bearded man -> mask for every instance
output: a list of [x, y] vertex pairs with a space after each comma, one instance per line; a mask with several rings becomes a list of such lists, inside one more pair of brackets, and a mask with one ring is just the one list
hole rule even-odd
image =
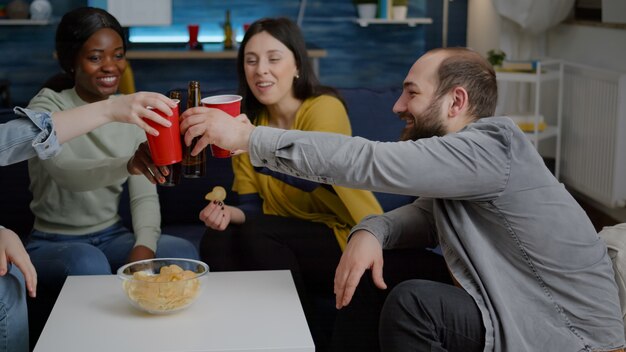
[[[404, 80], [402, 94], [392, 109], [407, 122], [402, 142], [384, 143], [326, 133], [291, 131], [249, 125], [242, 116], [235, 120], [220, 111], [203, 108], [186, 111], [182, 125], [188, 145], [193, 137], [202, 135], [203, 140], [196, 148], [196, 153], [210, 141], [228, 150], [248, 150], [253, 164], [315, 181], [377, 191], [419, 196], [415, 202], [380, 215], [366, 218], [352, 229], [350, 238], [336, 271], [334, 288], [340, 329], [335, 331], [335, 350], [431, 351], [624, 351], [624, 331], [616, 285], [606, 245], [598, 236], [585, 212], [551, 173], [525, 134], [508, 117], [494, 117], [497, 95], [495, 73], [489, 63], [476, 53], [464, 47], [431, 50], [416, 61]], [[455, 284], [419, 279], [407, 280], [391, 288], [383, 301], [378, 301], [363, 283], [369, 278], [378, 289], [388, 288], [383, 277], [383, 249], [439, 246]]]

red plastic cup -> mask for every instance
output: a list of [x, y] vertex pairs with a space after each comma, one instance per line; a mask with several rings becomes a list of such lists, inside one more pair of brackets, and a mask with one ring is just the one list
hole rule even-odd
[[[159, 132], [159, 136], [154, 136], [150, 134], [146, 133], [147, 138], [152, 158], [156, 166], [165, 166], [180, 162], [182, 159], [182, 149], [179, 122], [179, 117], [178, 104], [172, 110], [172, 116], [167, 116], [159, 110], [151, 108], [149, 108], [168, 120], [172, 123], [170, 127], [163, 126], [149, 119], [144, 119], [148, 124]], [[174, 101], [179, 102], [176, 99]]]
[[[240, 113], [241, 103], [242, 97], [238, 95], [218, 95], [216, 96], [206, 97], [201, 100], [202, 105], [206, 107], [219, 109], [227, 113], [233, 117], [237, 117]], [[211, 145], [211, 152], [213, 157], [220, 158], [227, 158], [231, 156], [231, 152], [227, 150], [218, 147], [214, 145]]]

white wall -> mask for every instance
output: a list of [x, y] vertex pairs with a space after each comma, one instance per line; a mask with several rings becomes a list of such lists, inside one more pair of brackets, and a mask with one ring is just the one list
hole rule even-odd
[[467, 46], [473, 49], [486, 57], [488, 50], [499, 48], [500, 19], [493, 5], [492, 0], [473, 0], [468, 2], [468, 17], [467, 40]]
[[[561, 24], [548, 31], [546, 43], [546, 50], [547, 56], [564, 60], [622, 72], [626, 72], [626, 29], [606, 28], [602, 27], [567, 24]], [[473, 0], [468, 2], [468, 16], [467, 45], [485, 56], [488, 50], [501, 47], [500, 42], [501, 20], [494, 7], [492, 0]]]
[[619, 29], [576, 25], [562, 24], [549, 31], [548, 38], [548, 56], [562, 59], [569, 61], [626, 73], [626, 29]]

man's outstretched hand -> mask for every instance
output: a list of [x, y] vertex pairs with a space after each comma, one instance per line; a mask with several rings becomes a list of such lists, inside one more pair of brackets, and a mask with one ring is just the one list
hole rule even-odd
[[189, 146], [194, 138], [199, 137], [191, 154], [195, 156], [210, 144], [214, 144], [224, 149], [229, 150], [234, 153], [240, 153], [248, 150], [248, 145], [250, 136], [255, 127], [250, 122], [246, 115], [242, 114], [234, 118], [219, 109], [203, 107], [195, 107], [186, 110], [181, 117], [182, 121], [180, 125], [181, 132], [184, 136], [185, 144]]

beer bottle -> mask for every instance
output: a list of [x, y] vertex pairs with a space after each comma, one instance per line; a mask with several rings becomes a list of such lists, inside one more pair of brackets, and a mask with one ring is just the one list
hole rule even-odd
[[[183, 151], [183, 158], [182, 162], [183, 170], [183, 176], [187, 178], [197, 178], [205, 176], [206, 162], [206, 155], [204, 150], [194, 157], [191, 153], [197, 142], [200, 137], [195, 137], [190, 146], [184, 146]], [[201, 106], [201, 98], [200, 85], [198, 81], [190, 81], [188, 86], [187, 109], [194, 107]]]
[[180, 107], [180, 100], [182, 99], [182, 95], [180, 91], [178, 90], [172, 90], [169, 94], [169, 98], [173, 100], [179, 100], [179, 109]]
[[233, 31], [230, 19], [230, 10], [226, 10], [226, 16], [223, 28], [224, 34], [224, 49], [227, 50], [234, 49], [233, 42]]

